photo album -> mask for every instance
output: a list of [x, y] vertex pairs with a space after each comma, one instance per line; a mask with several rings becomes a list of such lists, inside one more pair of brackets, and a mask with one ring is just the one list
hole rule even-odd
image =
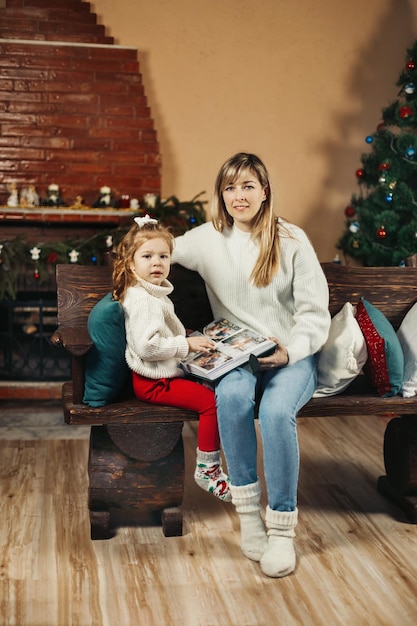
[[185, 371], [198, 377], [210, 380], [215, 380], [231, 370], [249, 361], [251, 355], [262, 356], [276, 348], [276, 343], [246, 328], [241, 327], [223, 318], [215, 320], [203, 328], [203, 332], [195, 331], [191, 336], [203, 335], [213, 340], [216, 344], [214, 349], [209, 353], [191, 353], [182, 363]]

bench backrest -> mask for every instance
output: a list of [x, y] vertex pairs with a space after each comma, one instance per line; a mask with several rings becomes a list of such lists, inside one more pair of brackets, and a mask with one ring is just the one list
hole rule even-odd
[[[111, 277], [112, 269], [108, 266], [85, 266], [74, 264], [59, 264], [56, 269], [58, 321], [59, 326], [68, 327], [86, 327], [89, 313], [95, 304], [111, 290]], [[187, 328], [194, 329], [201, 328], [213, 319], [204, 284], [202, 280], [197, 273], [186, 269], [176, 264], [171, 270], [170, 279], [175, 284], [175, 289], [172, 295], [176, 312]]]
[[368, 301], [381, 310], [397, 330], [406, 313], [417, 300], [417, 267], [363, 267], [345, 266], [330, 262], [321, 264], [328, 280], [330, 295], [329, 309], [332, 316], [348, 301], [355, 305], [361, 296], [365, 297]]
[[[355, 305], [362, 295], [382, 311], [391, 322], [395, 328], [399, 326], [406, 313], [417, 300], [417, 267], [385, 267], [379, 268], [344, 266], [330, 262], [322, 264], [330, 288], [330, 311], [333, 316], [348, 301]], [[104, 266], [99, 267], [64, 264], [57, 266], [58, 320], [59, 326], [86, 326], [89, 313], [94, 304], [111, 290], [111, 268]], [[196, 273], [177, 265], [172, 268], [170, 278], [175, 286], [173, 298], [177, 314], [187, 327], [193, 329], [200, 328], [210, 321], [212, 316], [203, 281]]]

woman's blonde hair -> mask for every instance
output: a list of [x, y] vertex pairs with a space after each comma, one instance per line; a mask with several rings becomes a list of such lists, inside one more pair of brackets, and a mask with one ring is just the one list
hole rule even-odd
[[136, 251], [140, 247], [147, 241], [151, 239], [159, 238], [165, 241], [168, 245], [170, 253], [172, 254], [174, 243], [174, 238], [167, 228], [158, 223], [148, 223], [140, 227], [135, 223], [119, 243], [116, 250], [116, 256], [113, 266], [113, 285], [112, 294], [114, 300], [123, 301], [128, 287], [137, 283], [137, 279], [132, 270], [133, 259]]
[[244, 173], [249, 172], [257, 178], [266, 194], [266, 198], [263, 203], [255, 218], [251, 236], [259, 244], [259, 254], [251, 275], [251, 279], [256, 287], [263, 287], [268, 285], [278, 270], [279, 266], [280, 250], [279, 223], [273, 208], [273, 197], [268, 172], [260, 158], [253, 154], [241, 152], [228, 159], [221, 167], [216, 178], [214, 189], [212, 205], [212, 220], [214, 228], [220, 232], [226, 227], [233, 226], [233, 219], [227, 211], [223, 198], [223, 192], [227, 185], [235, 183]]

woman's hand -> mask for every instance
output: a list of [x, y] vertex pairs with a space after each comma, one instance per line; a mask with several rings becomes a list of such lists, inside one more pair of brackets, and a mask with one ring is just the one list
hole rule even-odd
[[261, 370], [284, 367], [288, 364], [289, 360], [287, 349], [279, 342], [277, 338], [273, 337], [269, 337], [269, 339], [276, 343], [276, 347], [274, 351], [271, 355], [264, 357], [258, 357], [258, 361]]
[[215, 342], [203, 336], [192, 336], [186, 338], [189, 345], [189, 352], [203, 352], [208, 353], [212, 351], [215, 347]]

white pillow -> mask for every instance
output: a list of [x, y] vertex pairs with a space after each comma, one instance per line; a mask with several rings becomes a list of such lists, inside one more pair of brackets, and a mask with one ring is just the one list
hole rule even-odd
[[348, 301], [332, 319], [328, 338], [319, 355], [318, 364], [318, 385], [313, 397], [318, 397], [337, 394], [343, 391], [360, 373], [368, 357], [367, 349], [364, 337], [355, 316], [356, 308]]
[[417, 395], [417, 333], [416, 329], [417, 319], [417, 303], [412, 306], [405, 316], [397, 332], [397, 335], [404, 353], [404, 380], [400, 392], [402, 396], [408, 398]]

